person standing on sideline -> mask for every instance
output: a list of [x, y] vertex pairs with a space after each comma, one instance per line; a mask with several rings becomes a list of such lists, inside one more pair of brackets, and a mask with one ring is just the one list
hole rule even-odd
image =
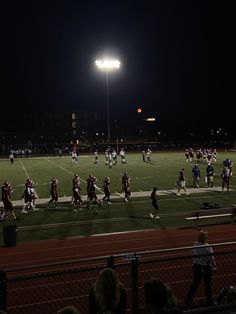
[[224, 191], [225, 185], [228, 193], [229, 191], [229, 185], [231, 176], [230, 175], [230, 169], [227, 167], [226, 166], [223, 170], [222, 175], [221, 173], [222, 181], [222, 192]]
[[111, 204], [110, 199], [110, 179], [109, 177], [105, 177], [104, 181], [103, 182], [103, 188], [105, 196], [103, 197], [102, 201], [104, 202], [106, 199], [107, 203], [107, 204]]
[[205, 288], [206, 300], [209, 306], [213, 305], [212, 292], [211, 282], [212, 280], [212, 270], [216, 270], [216, 265], [215, 260], [213, 254], [213, 250], [211, 246], [207, 243], [208, 233], [200, 230], [197, 241], [194, 243], [192, 251], [193, 259], [193, 281], [189, 290], [185, 301], [187, 306], [191, 307], [193, 299], [202, 279], [203, 279]]
[[54, 176], [51, 181], [50, 192], [51, 198], [48, 203], [48, 206], [47, 206], [49, 209], [49, 204], [53, 202], [55, 203], [55, 208], [57, 208], [58, 204], [58, 182], [56, 178]]
[[195, 163], [195, 165], [192, 170], [193, 178], [193, 187], [195, 188], [199, 188], [200, 176], [200, 170], [197, 163], [196, 165]]
[[82, 206], [82, 200], [80, 192], [81, 191], [80, 184], [80, 178], [78, 174], [75, 174], [72, 180], [72, 197], [71, 204], [73, 208], [73, 212], [77, 213], [75, 212], [79, 211], [77, 209], [77, 207], [81, 208]]
[[179, 173], [178, 183], [177, 181], [178, 188], [177, 195], [180, 196], [181, 196], [180, 191], [182, 188], [185, 192], [187, 196], [188, 195], [190, 194], [187, 192], [185, 185], [186, 186], [185, 176], [184, 169], [183, 167]]
[[4, 221], [4, 217], [5, 219], [8, 215], [9, 212], [12, 216], [14, 220], [17, 220], [14, 210], [13, 205], [11, 201], [11, 193], [13, 190], [13, 189], [8, 181], [5, 181], [2, 186], [1, 188], [2, 196], [2, 203], [3, 201], [4, 208], [1, 212], [0, 217], [0, 221]]
[[153, 218], [155, 219], [159, 219], [160, 217], [158, 215], [159, 208], [157, 200], [157, 187], [153, 187], [153, 190], [151, 194], [152, 204], [152, 205], [154, 209], [154, 210], [151, 214], [150, 212], [150, 216], [153, 220]]
[[128, 198], [129, 198], [131, 194], [130, 189], [130, 177], [129, 177], [127, 172], [124, 172], [124, 175], [122, 177], [122, 190], [123, 190], [125, 194], [125, 199], [124, 197], [125, 202], [128, 202]]
[[[87, 179], [87, 208], [91, 207], [90, 206], [90, 204], [97, 204], [100, 208], [101, 206], [101, 202], [98, 198], [96, 194], [96, 187], [98, 190], [97, 184], [96, 186], [97, 178], [95, 177], [91, 173]], [[95, 213], [98, 214], [98, 212], [96, 209]]]
[[206, 179], [207, 187], [210, 188], [208, 187], [212, 188], [214, 185], [214, 169], [210, 163], [208, 163], [208, 165], [206, 169]]

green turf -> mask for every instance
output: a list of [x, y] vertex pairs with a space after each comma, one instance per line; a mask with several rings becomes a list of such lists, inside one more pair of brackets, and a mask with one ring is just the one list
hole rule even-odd
[[[199, 209], [202, 203], [212, 201], [225, 208], [236, 202], [236, 183], [234, 175], [231, 180], [232, 191], [223, 193], [215, 192], [194, 194], [179, 197], [175, 195], [159, 196], [159, 205], [161, 212], [161, 218], [159, 222], [149, 219], [148, 215], [152, 209], [150, 197], [132, 198], [126, 205], [121, 198], [114, 200], [110, 206], [105, 205], [99, 210], [99, 214], [94, 213], [96, 206], [88, 210], [84, 208], [80, 213], [73, 214], [69, 203], [60, 204], [60, 208], [47, 210], [45, 205], [40, 205], [40, 210], [26, 215], [20, 214], [21, 207], [15, 208], [19, 219], [16, 223], [18, 227], [18, 242], [26, 242], [51, 238], [60, 239], [68, 237], [90, 235], [101, 233], [117, 232], [129, 230], [138, 230], [154, 228], [168, 228], [189, 226], [193, 224], [184, 220], [188, 212]], [[194, 162], [186, 163], [183, 152], [160, 152], [152, 154], [153, 163], [143, 163], [141, 153], [135, 154], [127, 153], [127, 164], [122, 164], [118, 158], [118, 164], [110, 169], [104, 164], [104, 156], [99, 156], [98, 164], [93, 163], [94, 159], [92, 155], [88, 156], [81, 156], [77, 165], [72, 164], [69, 157], [58, 158], [48, 157], [24, 159], [16, 159], [12, 166], [8, 160], [0, 160], [0, 181], [8, 180], [14, 188], [12, 199], [17, 200], [21, 198], [27, 176], [33, 179], [39, 199], [49, 197], [50, 180], [53, 176], [57, 177], [59, 182], [59, 196], [71, 196], [72, 180], [73, 173], [78, 173], [81, 178], [82, 194], [86, 194], [86, 179], [91, 172], [98, 180], [97, 185], [102, 187], [102, 182], [105, 176], [109, 176], [111, 180], [111, 193], [121, 192], [121, 177], [126, 170], [131, 178], [131, 191], [151, 191], [153, 186], [158, 186], [158, 190], [167, 190], [176, 189], [176, 183], [180, 169], [184, 167], [186, 171], [187, 186], [192, 187], [192, 177], [191, 172]], [[229, 157], [236, 163], [236, 154], [231, 152], [220, 152], [217, 163], [213, 164], [215, 171], [215, 186], [221, 186], [222, 161]], [[204, 187], [204, 176], [206, 167], [206, 163], [199, 163], [202, 175], [200, 186]], [[218, 223], [230, 220], [225, 218], [220, 218], [211, 222]], [[14, 223], [10, 220], [1, 224], [0, 228]], [[205, 220], [203, 224], [210, 222]], [[2, 245], [2, 235], [0, 241]]]

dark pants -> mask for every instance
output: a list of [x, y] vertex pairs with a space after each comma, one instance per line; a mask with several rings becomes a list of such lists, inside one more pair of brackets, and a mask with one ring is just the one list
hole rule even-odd
[[193, 268], [193, 281], [187, 296], [186, 301], [186, 305], [191, 306], [194, 296], [200, 284], [202, 279], [203, 279], [204, 283], [206, 298], [207, 304], [211, 306], [213, 302], [212, 298], [211, 277], [212, 279], [212, 270], [210, 266], [202, 266], [194, 263]]

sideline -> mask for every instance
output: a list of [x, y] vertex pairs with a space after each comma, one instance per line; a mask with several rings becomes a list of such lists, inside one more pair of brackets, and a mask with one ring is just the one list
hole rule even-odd
[[[190, 196], [194, 194], [205, 193], [216, 192], [220, 193], [221, 191], [221, 187], [215, 187], [211, 188], [189, 188], [188, 191], [189, 195], [187, 195], [184, 193], [177, 197], [176, 197], [176, 201], [177, 199], [181, 200], [182, 196], [186, 197], [186, 196]], [[138, 192], [132, 192], [132, 199], [135, 198], [150, 197], [151, 193], [151, 191], [140, 191]], [[158, 196], [163, 196], [174, 195], [176, 196], [177, 190], [178, 189], [174, 189], [172, 190], [159, 190], [158, 192]], [[43, 204], [47, 204], [50, 199], [50, 197], [46, 198], [40, 198], [36, 199], [37, 205]], [[70, 202], [71, 200], [71, 196], [66, 196], [64, 197], [59, 197], [58, 202], [59, 203]], [[111, 193], [111, 199], [120, 199], [122, 196], [124, 199], [124, 193], [120, 194], [121, 193]], [[14, 206], [21, 206], [22, 204], [22, 200], [16, 200], [12, 201]], [[87, 195], [82, 195], [82, 200], [85, 201], [87, 200]], [[98, 195], [98, 199], [102, 199], [103, 195]], [[234, 189], [230, 189], [231, 192]], [[223, 194], [225, 193], [221, 194], [219, 195], [225, 195]], [[167, 199], [162, 200], [164, 201]]]

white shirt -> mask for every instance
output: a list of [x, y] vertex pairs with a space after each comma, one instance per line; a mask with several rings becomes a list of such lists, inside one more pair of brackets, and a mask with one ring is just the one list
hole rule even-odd
[[215, 268], [215, 262], [214, 257], [213, 255], [203, 256], [197, 256], [200, 255], [209, 254], [213, 254], [213, 250], [211, 246], [207, 243], [204, 244], [200, 242], [196, 241], [193, 246], [192, 253], [193, 257], [194, 255], [193, 262], [195, 264], [199, 264], [197, 265], [205, 266], [209, 265], [213, 268]]

